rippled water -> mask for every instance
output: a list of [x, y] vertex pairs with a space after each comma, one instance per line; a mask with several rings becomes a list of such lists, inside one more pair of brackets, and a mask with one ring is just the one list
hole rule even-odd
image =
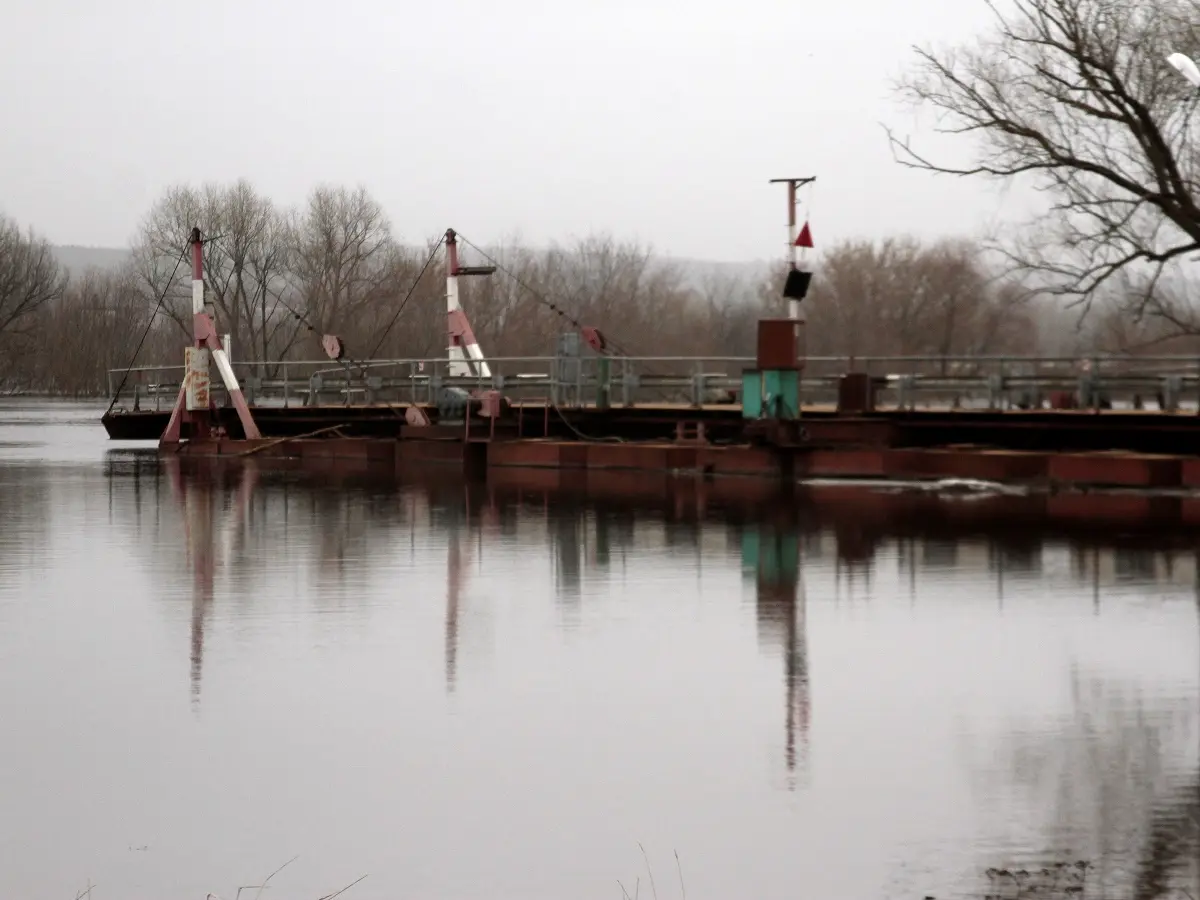
[[689, 897], [866, 898], [982, 895], [988, 867], [1031, 870], [1088, 859], [1087, 896], [1200, 896], [1200, 621], [1197, 565], [1200, 527], [1148, 518], [1131, 500], [1064, 510], [1043, 500], [946, 500], [855, 489], [740, 499], [737, 490], [616, 476], [584, 486], [551, 472], [469, 487], [446, 477], [399, 483], [360, 473], [189, 467], [106, 441], [93, 406], [5, 402], [0, 420], [0, 897], [64, 898], [95, 883], [92, 898], [232, 897], [293, 858], [262, 896], [318, 898], [365, 876], [344, 898], [548, 898], [680, 897], [682, 879]]

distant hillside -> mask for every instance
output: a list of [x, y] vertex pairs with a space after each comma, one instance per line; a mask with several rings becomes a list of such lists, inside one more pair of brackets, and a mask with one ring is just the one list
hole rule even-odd
[[[674, 265], [681, 271], [689, 287], [699, 289], [703, 287], [707, 279], [714, 277], [724, 279], [729, 278], [755, 282], [767, 277], [771, 264], [764, 261], [740, 262], [717, 262], [682, 258], [662, 257], [660, 263], [666, 265]], [[114, 248], [71, 246], [57, 246], [52, 249], [60, 261], [72, 275], [81, 274], [91, 268], [107, 270], [116, 268], [129, 258], [130, 250]]]
[[107, 270], [116, 268], [129, 258], [130, 251], [125, 249], [75, 246], [56, 246], [52, 249], [61, 264], [65, 266], [72, 275], [81, 274], [89, 269], [94, 268]]

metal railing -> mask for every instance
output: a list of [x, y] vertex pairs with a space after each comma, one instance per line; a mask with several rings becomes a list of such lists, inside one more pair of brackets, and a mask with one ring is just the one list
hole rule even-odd
[[[442, 388], [451, 386], [469, 390], [499, 390], [514, 402], [550, 402], [562, 406], [663, 402], [688, 404], [715, 401], [732, 402], [741, 386], [741, 370], [754, 364], [751, 358], [584, 358], [524, 357], [487, 359], [490, 376], [451, 376], [451, 362], [445, 358], [384, 360], [342, 366], [325, 360], [272, 363], [235, 363], [233, 369], [251, 406], [381, 405], [410, 403], [437, 404]], [[169, 410], [179, 392], [184, 366], [142, 366], [131, 369], [115, 408]], [[213, 377], [210, 389], [218, 405], [228, 402], [223, 385]], [[109, 371], [110, 395], [125, 374], [124, 369]]]
[[[565, 407], [664, 404], [700, 405], [738, 403], [744, 369], [754, 368], [755, 359], [738, 357], [545, 357], [488, 358], [489, 376], [451, 376], [449, 359], [403, 359], [341, 364], [325, 360], [234, 363], [234, 369], [250, 405], [262, 407], [353, 405], [437, 404], [443, 387], [501, 391], [513, 402]], [[1041, 408], [1056, 395], [1067, 395], [1082, 409], [1129, 408], [1196, 409], [1200, 403], [1200, 359], [1193, 357], [1097, 357], [1087, 360], [1056, 357], [810, 357], [805, 362], [801, 386], [802, 403], [809, 406], [836, 404], [840, 376], [853, 370], [873, 376], [877, 409], [910, 409], [956, 407], [967, 409]], [[170, 410], [179, 391], [184, 366], [142, 366], [130, 370], [114, 410]], [[214, 376], [210, 387], [217, 405], [229, 405], [223, 384]], [[127, 370], [109, 371], [110, 398]]]

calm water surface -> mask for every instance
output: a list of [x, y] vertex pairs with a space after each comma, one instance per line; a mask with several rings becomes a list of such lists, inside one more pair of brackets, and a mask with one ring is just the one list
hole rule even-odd
[[93, 898], [232, 897], [294, 857], [262, 896], [317, 898], [367, 875], [345, 898], [621, 898], [621, 887], [651, 897], [644, 845], [659, 898], [699, 898], [873, 898], [981, 895], [987, 869], [1091, 860], [1087, 896], [1200, 896], [1200, 630], [1196, 533], [1099, 524], [1085, 510], [1074, 531], [1006, 501], [1017, 525], [973, 499], [910, 502], [877, 491], [734, 507], [686, 494], [576, 496], [540, 486], [404, 485], [351, 476], [182, 468], [105, 439], [95, 406], [4, 401], [0, 419], [0, 898], [67, 898], [93, 882]]

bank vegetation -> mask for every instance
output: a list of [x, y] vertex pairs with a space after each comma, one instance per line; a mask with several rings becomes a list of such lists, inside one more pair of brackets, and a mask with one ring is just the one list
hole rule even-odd
[[[171, 187], [147, 213], [123, 265], [67, 273], [46, 238], [8, 219], [0, 220], [0, 385], [4, 390], [76, 396], [104, 395], [109, 388], [108, 372], [131, 365], [179, 364], [190, 333], [190, 265], [185, 242], [193, 224], [213, 238], [204, 247], [205, 282], [221, 331], [231, 335], [234, 362], [321, 359], [320, 335], [339, 334], [352, 358], [434, 358], [445, 354], [444, 264], [435, 250], [441, 235], [401, 240], [382, 206], [363, 188], [319, 186], [301, 208], [286, 208], [241, 180], [233, 184]], [[463, 303], [486, 353], [492, 356], [552, 355], [557, 334], [583, 324], [598, 327], [625, 353], [635, 356], [753, 356], [757, 319], [785, 314], [780, 292], [783, 266], [758, 278], [704, 271], [657, 256], [647, 245], [594, 234], [549, 248], [463, 245], [464, 260], [470, 264], [500, 263], [491, 277], [464, 279]], [[831, 246], [820, 256], [807, 308], [809, 355], [842, 357], [1032, 355], [1050, 346], [1055, 352], [1076, 353], [1130, 342], [1131, 336], [1109, 326], [1082, 333], [1071, 320], [1049, 317], [1018, 282], [1000, 276], [977, 243], [965, 240], [922, 241], [902, 236], [875, 241], [849, 240]]]

